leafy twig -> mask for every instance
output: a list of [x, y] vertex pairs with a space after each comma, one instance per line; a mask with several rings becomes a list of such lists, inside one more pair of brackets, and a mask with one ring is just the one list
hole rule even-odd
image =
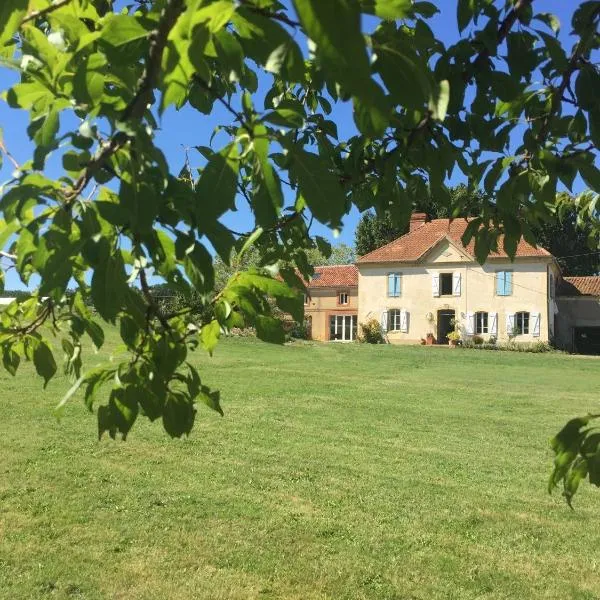
[[[120, 120], [141, 119], [152, 96], [152, 91], [157, 83], [164, 51], [169, 33], [174, 26], [179, 16], [185, 8], [184, 0], [169, 0], [162, 12], [156, 29], [149, 34], [150, 45], [144, 71], [138, 82], [136, 94], [125, 109]], [[87, 165], [71, 189], [64, 197], [69, 206], [85, 188], [95, 174], [111, 156], [130, 141], [130, 136], [123, 132], [119, 132], [103, 144], [96, 155]]]
[[21, 25], [41, 17], [44, 17], [53, 12], [69, 4], [73, 0], [57, 0], [46, 8], [34, 11], [25, 16], [21, 23]]

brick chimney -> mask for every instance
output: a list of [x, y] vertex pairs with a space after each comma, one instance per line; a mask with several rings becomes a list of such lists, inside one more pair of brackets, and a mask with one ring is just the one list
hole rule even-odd
[[413, 231], [424, 225], [426, 221], [427, 215], [426, 213], [413, 213], [411, 216], [409, 233]]

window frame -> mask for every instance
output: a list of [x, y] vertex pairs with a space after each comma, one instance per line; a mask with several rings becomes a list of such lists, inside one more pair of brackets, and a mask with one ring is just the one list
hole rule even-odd
[[[349, 293], [350, 292], [341, 290], [337, 292], [337, 302], [338, 306], [348, 306], [350, 302], [349, 301]], [[342, 296], [345, 296], [346, 301], [344, 302], [341, 301]]]
[[310, 304], [311, 298], [310, 294], [306, 293], [304, 295], [304, 305], [307, 306]]
[[[398, 298], [402, 296], [402, 272], [398, 272], [394, 271], [395, 272], [388, 272], [386, 277], [387, 287], [387, 297], [392, 298]], [[396, 277], [398, 282], [398, 294], [390, 294], [390, 288], [389, 281], [392, 276]]]
[[[498, 297], [507, 297], [513, 295], [514, 279], [514, 269], [500, 269], [495, 272], [495, 279], [494, 294]], [[504, 293], [498, 293], [498, 288], [499, 274], [502, 273], [511, 273], [510, 280], [510, 292], [506, 294], [506, 274], [504, 277]]]
[[[489, 312], [485, 311], [477, 311], [474, 315], [474, 335], [485, 335], [489, 334]], [[485, 318], [485, 325], [482, 323]]]
[[392, 308], [387, 310], [388, 315], [387, 318], [387, 331], [401, 332], [401, 309], [396, 308]]
[[[440, 297], [454, 296], [454, 272], [440, 272], [439, 275], [439, 293]], [[443, 289], [443, 284], [442, 282], [444, 277], [448, 278], [450, 283], [449, 284], [449, 293], [445, 293]]]
[[[530, 335], [531, 313], [528, 311], [520, 311], [515, 313], [514, 314], [514, 327], [515, 335]], [[519, 328], [519, 317], [521, 320], [521, 325]]]

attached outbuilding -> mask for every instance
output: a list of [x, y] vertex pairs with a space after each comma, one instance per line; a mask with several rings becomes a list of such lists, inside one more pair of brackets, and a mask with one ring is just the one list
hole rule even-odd
[[581, 277], [565, 277], [560, 281], [557, 298], [557, 308], [555, 328], [555, 344], [560, 348], [582, 354], [600, 354], [600, 276], [583, 276]]

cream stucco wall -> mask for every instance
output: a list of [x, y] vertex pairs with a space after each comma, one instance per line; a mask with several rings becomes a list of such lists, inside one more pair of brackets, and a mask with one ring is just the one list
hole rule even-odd
[[[549, 314], [553, 313], [548, 293], [548, 270], [553, 268], [551, 259], [516, 259], [514, 264], [507, 260], [491, 260], [482, 266], [445, 240], [437, 246], [418, 263], [359, 264], [358, 324], [372, 318], [380, 319], [384, 311], [396, 308], [408, 311], [409, 316], [407, 333], [388, 331], [388, 340], [392, 343], [417, 343], [429, 333], [437, 334], [437, 311], [443, 309], [454, 309], [462, 331], [466, 331], [467, 312], [485, 311], [498, 313], [498, 339], [507, 340], [506, 315], [522, 311], [541, 314], [540, 337], [535, 337], [531, 334], [517, 336], [516, 340], [525, 342], [549, 339]], [[460, 296], [446, 296], [434, 297], [432, 290], [432, 274], [461, 272], [461, 287]], [[513, 293], [509, 296], [496, 296], [496, 273], [500, 270], [513, 270]], [[402, 289], [400, 298], [387, 297], [387, 275], [391, 272], [402, 272]], [[429, 312], [435, 317], [433, 323], [426, 318]]]
[[[355, 315], [358, 311], [358, 291], [356, 287], [350, 288], [339, 287], [341, 288], [314, 288], [310, 290], [309, 302], [305, 306], [305, 317], [312, 317], [312, 338], [316, 340], [322, 340], [324, 341], [329, 339], [329, 317], [332, 315]], [[338, 293], [343, 292], [348, 293], [348, 305], [338, 305]]]

